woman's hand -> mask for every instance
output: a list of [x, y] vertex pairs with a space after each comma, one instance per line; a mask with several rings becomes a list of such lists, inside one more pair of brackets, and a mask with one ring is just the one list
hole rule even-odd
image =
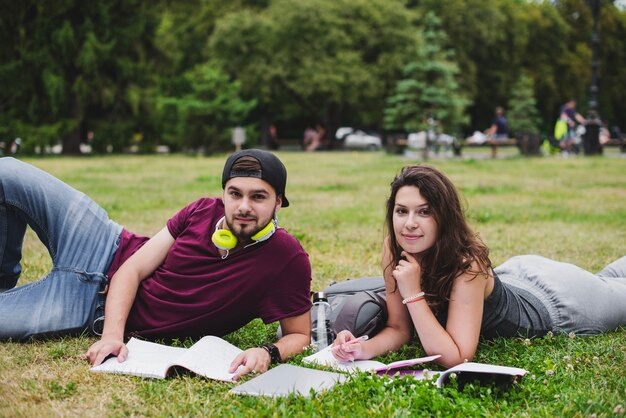
[[404, 259], [401, 259], [392, 272], [392, 275], [397, 283], [400, 294], [403, 298], [411, 297], [421, 292], [421, 268], [418, 262], [414, 256], [404, 250], [401, 254]]
[[331, 351], [335, 358], [344, 362], [353, 361], [361, 357], [363, 350], [362, 343], [363, 339], [356, 338], [353, 334], [346, 330], [344, 330], [338, 334], [333, 344]]

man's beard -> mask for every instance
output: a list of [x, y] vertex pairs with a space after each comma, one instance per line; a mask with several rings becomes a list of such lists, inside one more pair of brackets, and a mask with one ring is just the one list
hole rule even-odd
[[[237, 238], [238, 242], [242, 242], [251, 241], [251, 237], [253, 236], [263, 229], [267, 224], [267, 223], [264, 224], [252, 229], [245, 228], [245, 229], [240, 226], [236, 228], [228, 219], [226, 216], [225, 221], [229, 229], [233, 234]], [[272, 221], [275, 217], [275, 209], [270, 219], [268, 223]]]

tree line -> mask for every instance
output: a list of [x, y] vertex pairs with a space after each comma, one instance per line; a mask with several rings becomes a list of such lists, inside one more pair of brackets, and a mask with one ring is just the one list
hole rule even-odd
[[[494, 107], [515, 108], [520, 89], [527, 89], [536, 128], [547, 134], [552, 128], [560, 105], [571, 98], [578, 99], [579, 111], [585, 115], [591, 78], [591, 37], [593, 21], [589, 0], [528, 1], [522, 0], [199, 0], [182, 1], [96, 0], [2, 1], [0, 60], [0, 141], [21, 137], [23, 150], [30, 153], [61, 141], [64, 153], [80, 153], [80, 144], [89, 141], [95, 152], [118, 152], [133, 144], [147, 153], [157, 145], [167, 145], [173, 150], [201, 150], [210, 153], [228, 148], [233, 126], [245, 126], [249, 140], [267, 144], [270, 127], [278, 127], [279, 137], [298, 137], [307, 125], [321, 124], [331, 135], [337, 127], [346, 125], [379, 131], [420, 129], [428, 113], [437, 115], [444, 131], [458, 136], [489, 126]], [[599, 114], [611, 125], [626, 127], [626, 12], [607, 0], [600, 2]]]

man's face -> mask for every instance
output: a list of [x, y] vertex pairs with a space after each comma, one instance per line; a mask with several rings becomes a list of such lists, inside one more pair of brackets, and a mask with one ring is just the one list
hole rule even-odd
[[244, 244], [254, 235], [266, 226], [273, 218], [276, 212], [280, 209], [282, 201], [281, 197], [276, 195], [275, 191], [271, 185], [265, 181], [257, 178], [247, 177], [234, 177], [225, 184], [223, 197], [225, 208], [225, 218], [228, 228], [238, 239], [239, 243]]

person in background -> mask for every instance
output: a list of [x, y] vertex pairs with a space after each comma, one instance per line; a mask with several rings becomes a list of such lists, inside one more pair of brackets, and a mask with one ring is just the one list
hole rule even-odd
[[280, 147], [280, 143], [277, 134], [277, 129], [275, 125], [271, 123], [268, 129], [268, 147], [272, 150], [278, 150]]
[[[305, 151], [310, 152], [316, 151], [316, 150], [320, 149], [323, 145], [324, 138], [325, 134], [325, 129], [321, 124], [317, 124], [315, 129], [305, 131]], [[309, 134], [308, 143], [307, 142], [307, 133]]]
[[601, 146], [605, 145], [610, 142], [611, 138], [608, 121], [604, 120], [600, 129], [599, 136], [599, 142]]
[[559, 139], [560, 148], [566, 153], [571, 153], [575, 151], [576, 128], [578, 124], [584, 124], [587, 120], [576, 111], [576, 100], [570, 99], [560, 107], [559, 114], [560, 120], [564, 121], [567, 126], [567, 130]]
[[[277, 225], [277, 211], [290, 205], [285, 193], [287, 174], [285, 167], [275, 155], [262, 150], [243, 150], [228, 156], [222, 174], [223, 197], [217, 198], [203, 197], [189, 204], [168, 220], [166, 226], [152, 238], [137, 235], [110, 220], [105, 211], [87, 196], [36, 167], [9, 157], [0, 158], [0, 340], [25, 340], [91, 332], [102, 337], [87, 350], [86, 358], [96, 366], [111, 354], [123, 362], [129, 354], [123, 339], [130, 334], [152, 339], [197, 338], [207, 335], [222, 336], [242, 327], [254, 318], [260, 318], [266, 323], [279, 321], [283, 337], [275, 343], [245, 350], [232, 363], [231, 372], [237, 371], [236, 378], [246, 373], [266, 371], [270, 365], [302, 351], [310, 342], [310, 297], [311, 269], [308, 256], [295, 238]], [[27, 225], [32, 227], [49, 251], [53, 262], [52, 270], [41, 280], [17, 286], [21, 271], [21, 249]]]
[[491, 144], [492, 152], [492, 158], [497, 158], [498, 145], [503, 142], [508, 141], [509, 137], [508, 127], [508, 123], [507, 119], [504, 115], [504, 109], [501, 107], [496, 107], [495, 111], [495, 115], [493, 119], [490, 127], [484, 132], [487, 138], [487, 143]]
[[312, 145], [317, 135], [317, 131], [313, 128], [311, 126], [307, 126], [303, 134], [302, 146], [303, 150], [307, 151]]
[[515, 256], [496, 268], [492, 268], [488, 248], [468, 226], [457, 190], [449, 179], [440, 171], [427, 165], [405, 166], [391, 184], [391, 193], [387, 203], [386, 222], [388, 234], [383, 243], [382, 264], [387, 296], [388, 319], [385, 329], [367, 341], [358, 340], [348, 330], [339, 332], [331, 350], [338, 360], [348, 361], [384, 355], [408, 343], [415, 331], [427, 355], [441, 354], [439, 362], [448, 367], [472, 360], [477, 350], [479, 337], [533, 337], [545, 335], [549, 332], [591, 335], [613, 330], [626, 324], [626, 257], [620, 258], [595, 275], [573, 265], [555, 261], [536, 255]]

